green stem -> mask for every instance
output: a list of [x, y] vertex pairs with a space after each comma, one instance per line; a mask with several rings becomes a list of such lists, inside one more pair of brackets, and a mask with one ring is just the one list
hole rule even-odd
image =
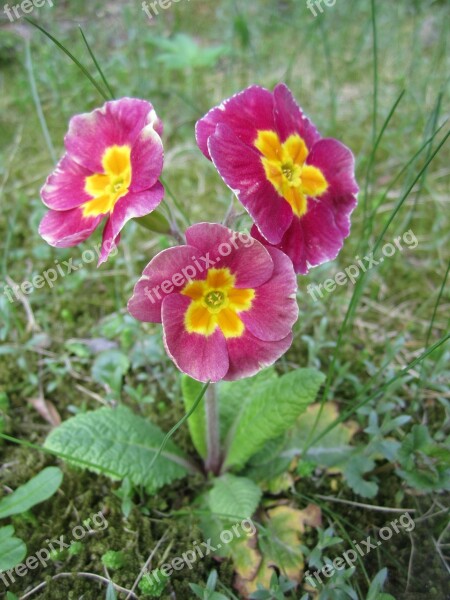
[[[165, 436], [157, 452], [153, 458], [149, 466], [149, 470], [153, 467], [156, 461], [159, 457], [170, 439], [173, 435], [184, 423], [194, 412], [200, 403], [207, 390], [209, 385], [209, 381], [204, 384], [192, 407], [171, 429]], [[191, 465], [197, 470], [195, 466], [191, 462]]]
[[206, 470], [216, 475], [220, 472], [221, 453], [220, 446], [220, 434], [219, 415], [216, 391], [215, 385], [210, 385], [206, 392], [205, 401], [206, 426], [207, 436], [207, 457], [205, 463]]

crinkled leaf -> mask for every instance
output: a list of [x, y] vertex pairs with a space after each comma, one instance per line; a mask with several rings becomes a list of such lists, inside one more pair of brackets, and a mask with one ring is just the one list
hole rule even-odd
[[73, 417], [51, 432], [45, 443], [46, 448], [63, 454], [77, 464], [77, 460], [84, 461], [90, 464], [78, 464], [95, 472], [104, 473], [114, 479], [129, 477], [132, 484], [145, 486], [150, 493], [167, 484], [186, 475], [189, 467], [183, 454], [172, 441], [168, 442], [165, 448], [151, 469], [148, 469], [164, 438], [164, 434], [158, 427], [147, 420], [134, 414], [126, 406], [120, 406], [114, 409], [106, 407]]
[[300, 582], [304, 566], [304, 560], [302, 550], [302, 536], [306, 524], [316, 528], [321, 526], [321, 511], [316, 505], [310, 504], [303, 510], [295, 509], [288, 506], [279, 506], [267, 511], [267, 517], [264, 522], [264, 527], [258, 536], [258, 545], [261, 561], [257, 572], [251, 577], [246, 577], [243, 572], [238, 572], [235, 586], [244, 597], [248, 597], [256, 592], [259, 586], [266, 589], [270, 588], [274, 570], [277, 569], [295, 583]]
[[286, 435], [272, 440], [268, 441], [261, 450], [251, 457], [243, 474], [257, 482], [267, 482], [277, 478], [287, 471], [292, 460], [291, 456], [281, 456], [282, 452], [286, 449]]
[[18, 488], [12, 493], [0, 500], [0, 518], [3, 518], [24, 512], [36, 505], [48, 499], [57, 491], [61, 484], [63, 477], [62, 471], [56, 467], [47, 467], [26, 483]]
[[250, 398], [258, 396], [269, 382], [278, 380], [278, 376], [274, 368], [272, 367], [263, 370], [253, 377], [244, 379], [234, 382], [220, 382], [217, 386], [219, 400], [220, 416], [221, 437], [224, 439], [233, 425], [236, 421], [236, 417]]
[[247, 478], [227, 474], [215, 480], [212, 488], [209, 494], [209, 505], [210, 509], [213, 513], [224, 517], [228, 516], [235, 520], [241, 519], [250, 518], [257, 509], [261, 496], [261, 490], [253, 481]]
[[309, 404], [313, 402], [324, 378], [323, 374], [314, 369], [298, 369], [275, 379], [268, 381], [258, 389], [258, 394], [251, 393], [245, 400], [236, 415], [228, 435], [229, 444], [225, 462], [226, 467], [241, 467], [255, 454], [262, 449], [265, 443], [280, 436], [295, 423], [300, 414], [304, 412]]

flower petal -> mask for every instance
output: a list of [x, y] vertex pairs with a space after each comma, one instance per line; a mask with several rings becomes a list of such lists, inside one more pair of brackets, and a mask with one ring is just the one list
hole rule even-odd
[[164, 196], [164, 188], [158, 181], [152, 188], [136, 193], [129, 193], [118, 200], [113, 209], [110, 216], [112, 232], [112, 237], [116, 238], [124, 226], [130, 219], [144, 216], [156, 209], [161, 202]]
[[[238, 288], [255, 288], [264, 283], [271, 277], [273, 270], [273, 263], [265, 247], [247, 234], [238, 234], [222, 225], [210, 223], [198, 223], [188, 228], [186, 232], [187, 243], [198, 248], [197, 258], [202, 257], [209, 260], [209, 267], [221, 268], [229, 268], [235, 279], [234, 286]], [[225, 256], [226, 251], [229, 255]]]
[[55, 247], [72, 247], [86, 240], [96, 228], [102, 219], [104, 215], [99, 215], [95, 217], [84, 217], [81, 208], [75, 208], [67, 211], [58, 211], [50, 210], [44, 216], [39, 227], [39, 233], [47, 243]]
[[207, 336], [187, 332], [184, 323], [185, 314], [191, 302], [190, 298], [177, 294], [172, 294], [164, 299], [162, 306], [162, 317], [165, 347], [169, 355], [180, 370], [195, 379], [205, 382], [209, 380], [213, 382], [221, 381], [228, 371], [229, 364], [226, 340], [218, 327], [213, 334]]
[[229, 369], [224, 379], [231, 381], [252, 376], [262, 369], [271, 365], [277, 360], [290, 348], [293, 337], [291, 332], [282, 340], [271, 342], [263, 341], [254, 336], [248, 329], [241, 337], [228, 339], [227, 344], [229, 360]]
[[183, 270], [192, 263], [192, 257], [199, 253], [195, 247], [183, 245], [164, 250], [151, 260], [146, 267], [141, 278], [136, 284], [132, 298], [128, 301], [128, 310], [133, 317], [141, 321], [157, 323], [161, 323], [161, 306], [164, 298], [173, 293], [179, 293], [189, 280], [189, 273]]
[[54, 210], [64, 211], [75, 208], [92, 199], [85, 189], [85, 181], [87, 177], [92, 175], [92, 173], [72, 160], [69, 155], [65, 154], [60, 161], [53, 172], [49, 176], [45, 184], [41, 190], [41, 197], [44, 204]]
[[65, 146], [72, 159], [89, 170], [93, 173], [103, 173], [102, 160], [105, 149], [115, 145], [122, 146], [127, 145], [132, 147], [139, 135], [142, 129], [151, 123], [157, 132], [162, 133], [162, 125], [158, 119], [151, 103], [144, 100], [129, 98], [122, 99], [106, 102], [104, 106], [91, 112], [74, 116], [70, 121], [69, 130], [65, 138]]
[[162, 170], [164, 153], [161, 138], [150, 124], [142, 130], [132, 148], [131, 153], [132, 179], [131, 178], [130, 192], [140, 192], [148, 189], [154, 185], [160, 176]]
[[306, 162], [320, 169], [329, 183], [334, 189], [336, 193], [357, 193], [359, 189], [355, 179], [355, 162], [353, 154], [349, 148], [336, 139], [330, 138], [324, 138], [315, 144]]
[[259, 130], [266, 130], [273, 129], [273, 111], [274, 105], [272, 93], [267, 89], [257, 86], [252, 86], [226, 100], [219, 106], [212, 109], [201, 119], [196, 123], [196, 138], [200, 149], [207, 158], [211, 159], [208, 147], [208, 139], [215, 131], [218, 124], [223, 123], [230, 127], [235, 135], [245, 144], [252, 146], [257, 136]]
[[320, 134], [311, 121], [306, 117], [294, 98], [288, 87], [284, 84], [278, 84], [274, 90], [274, 99], [275, 105], [274, 116], [277, 130], [282, 142], [286, 141], [292, 134], [298, 133], [305, 142], [309, 150], [320, 138]]
[[229, 127], [224, 125], [219, 125], [214, 135], [209, 138], [209, 148], [212, 159], [220, 175], [228, 186], [232, 190], [249, 213], [266, 239], [275, 244], [279, 242], [292, 221], [293, 214], [292, 209], [288, 203], [276, 190], [267, 178], [261, 158], [256, 149], [251, 148], [240, 141]]
[[240, 313], [239, 315], [246, 327], [255, 337], [265, 341], [275, 341], [283, 339], [291, 332], [292, 328], [298, 317], [298, 307], [296, 299], [297, 281], [291, 260], [282, 252], [274, 248], [267, 246], [268, 250], [274, 263], [274, 271], [270, 280], [255, 290], [256, 294], [252, 302], [250, 310]]

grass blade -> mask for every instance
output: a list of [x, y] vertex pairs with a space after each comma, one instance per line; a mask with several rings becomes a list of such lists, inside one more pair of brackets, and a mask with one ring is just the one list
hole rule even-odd
[[450, 339], [450, 334], [447, 334], [432, 346], [427, 349], [418, 357], [412, 361], [405, 367], [373, 393], [350, 409], [346, 410], [304, 448], [304, 452], [320, 440], [336, 426], [350, 417], [360, 408], [383, 392], [395, 382], [407, 374], [413, 368], [420, 363], [433, 352], [447, 341]]
[[103, 82], [110, 93], [111, 99], [115, 99], [115, 95], [111, 87], [106, 79], [102, 70], [97, 60], [96, 59], [94, 54], [80, 25], [79, 29], [84, 42], [91, 57]]
[[210, 382], [208, 381], [203, 387], [196, 399], [192, 407], [171, 429], [166, 435], [161, 444], [157, 452], [150, 463], [149, 470], [153, 467], [156, 461], [165, 447], [167, 443], [172, 436], [195, 411], [205, 394]]
[[105, 100], [109, 100], [108, 96], [82, 63], [60, 42], [53, 36], [37, 23], [27, 17], [26, 20], [33, 26], [38, 29], [46, 36], [69, 57], [74, 63], [78, 67], [97, 90], [100, 94]]
[[29, 40], [26, 40], [25, 45], [25, 62], [30, 88], [37, 114], [48, 150], [53, 163], [57, 163], [57, 156], [49, 132], [37, 89], [31, 56], [30, 44]]

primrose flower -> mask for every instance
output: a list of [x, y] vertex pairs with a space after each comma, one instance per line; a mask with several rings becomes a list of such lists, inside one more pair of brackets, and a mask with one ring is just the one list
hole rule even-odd
[[162, 324], [166, 350], [179, 369], [195, 379], [202, 381], [234, 380], [251, 376], [263, 368], [272, 364], [290, 347], [292, 340], [292, 328], [298, 316], [296, 297], [297, 283], [292, 264], [287, 256], [275, 248], [265, 246], [247, 234], [234, 232], [220, 224], [200, 223], [190, 227], [186, 232], [187, 245], [173, 247], [163, 251], [150, 261], [135, 287], [133, 295], [128, 304], [128, 311], [138, 320]]
[[237, 196], [255, 222], [252, 235], [264, 243], [275, 245], [290, 257], [297, 273], [307, 274], [309, 268], [335, 258], [350, 230], [350, 216], [357, 203], [356, 196], [358, 189], [354, 176], [354, 159], [350, 150], [334, 138], [324, 139], [298, 106], [286, 85], [278, 84], [273, 92], [257, 86], [252, 86], [215, 107], [196, 124], [197, 143], [205, 156], [213, 162], [224, 181]]
[[159, 180], [163, 165], [162, 126], [151, 103], [141, 99], [123, 98], [116, 101], [106, 102], [103, 107], [92, 112], [75, 116], [71, 119], [65, 141], [66, 152], [41, 190], [41, 196], [45, 205], [50, 208], [40, 223], [39, 233], [51, 246], [62, 247], [75, 246], [88, 238], [102, 221], [106, 219], [99, 261], [99, 265], [106, 260], [120, 238], [120, 231], [128, 220], [148, 214], [158, 206], [164, 195], [164, 189]]

